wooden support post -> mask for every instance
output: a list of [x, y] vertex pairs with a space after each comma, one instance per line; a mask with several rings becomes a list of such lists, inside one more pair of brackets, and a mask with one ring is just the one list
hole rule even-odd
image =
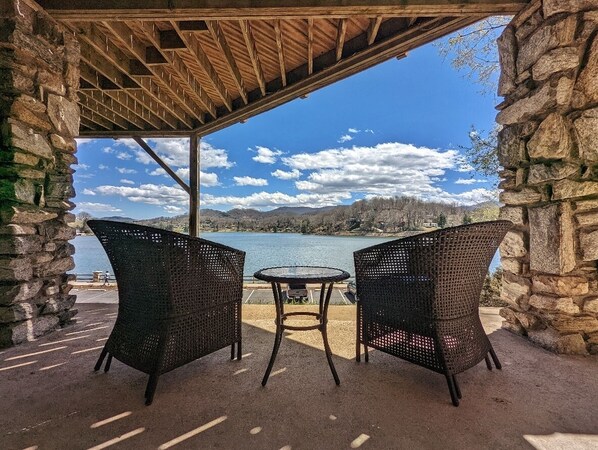
[[200, 171], [199, 162], [199, 150], [200, 140], [197, 133], [193, 133], [190, 137], [190, 170], [189, 174], [190, 190], [190, 204], [189, 227], [189, 235], [196, 238], [199, 234], [199, 226], [200, 222], [199, 213], [199, 175]]

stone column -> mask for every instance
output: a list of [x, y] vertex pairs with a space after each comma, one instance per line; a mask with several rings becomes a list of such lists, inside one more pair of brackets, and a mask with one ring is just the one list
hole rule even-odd
[[504, 272], [502, 298], [510, 305], [500, 311], [504, 319], [503, 327], [526, 336], [536, 343], [560, 353], [598, 354], [598, 0], [544, 0], [534, 1], [512, 21], [499, 39], [501, 70], [499, 93], [506, 100], [498, 106], [497, 122], [503, 126], [499, 136], [499, 158], [504, 169], [501, 173], [501, 216], [514, 222], [516, 228], [508, 234], [500, 250]]
[[67, 272], [74, 267], [72, 256], [75, 248], [68, 242], [76, 232], [67, 224], [75, 219], [69, 211], [75, 206], [68, 199], [74, 196], [71, 164], [77, 163], [75, 138], [79, 128], [79, 110], [76, 102], [79, 79], [79, 47], [74, 37], [44, 12], [34, 7], [35, 3], [21, 0], [3, 0], [0, 5], [0, 347], [29, 340], [67, 324], [76, 313], [72, 308], [76, 296], [70, 295]]

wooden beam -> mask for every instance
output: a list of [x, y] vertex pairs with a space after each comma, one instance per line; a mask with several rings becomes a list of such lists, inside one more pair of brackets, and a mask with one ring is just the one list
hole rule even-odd
[[177, 23], [173, 21], [171, 24], [181, 39], [185, 44], [188, 52], [195, 58], [217, 92], [228, 110], [232, 112], [232, 101], [227, 90], [200, 44], [199, 40], [191, 33], [185, 32], [184, 33]]
[[102, 138], [131, 138], [135, 137], [152, 138], [159, 138], [178, 137], [180, 138], [189, 137], [189, 130], [184, 129], [174, 130], [159, 130], [109, 130], [111, 131], [94, 129], [88, 126], [89, 130], [80, 130], [79, 137]]
[[197, 237], [199, 233], [200, 224], [199, 211], [200, 165], [199, 150], [200, 141], [197, 133], [193, 133], [190, 137], [190, 162], [189, 166], [190, 170], [189, 174], [190, 184], [190, 202], [189, 225], [189, 232], [190, 236]]
[[190, 192], [190, 187], [169, 167], [153, 150], [141, 137], [137, 136], [133, 136], [133, 138], [142, 149], [162, 168], [185, 190], [189, 195]]
[[[162, 34], [155, 23], [147, 22], [141, 22], [140, 24], [145, 36], [153, 45], [157, 46], [157, 49], [165, 60], [169, 63], [171, 68], [176, 72], [181, 80], [184, 87], [195, 102], [199, 106], [211, 114], [215, 118], [217, 117], [216, 108], [213, 102], [179, 55], [174, 52], [165, 51], [160, 47]], [[204, 122], [203, 117], [197, 117], [202, 122]]]
[[189, 116], [194, 116], [203, 123], [203, 119], [193, 106], [190, 105], [191, 101], [188, 95], [170, 75], [163, 66], [151, 66], [146, 63], [146, 46], [138, 39], [135, 36], [129, 28], [122, 23], [118, 22], [104, 22], [103, 25], [110, 30], [116, 39], [123, 45], [140, 61], [141, 61], [160, 83], [163, 88], [170, 93], [172, 99], [176, 101], [179, 107], [186, 111], [185, 114], [178, 114], [178, 108], [169, 109], [170, 112], [179, 118], [182, 122], [191, 128], [192, 122]]
[[375, 41], [378, 33], [379, 28], [383, 18], [379, 15], [378, 17], [370, 19], [370, 23], [369, 27], [367, 31], [367, 39], [368, 45], [372, 45]]
[[[146, 98], [161, 105], [161, 111], [157, 108], [150, 107], [159, 117], [173, 128], [179, 128], [180, 117], [188, 118], [184, 111], [167, 95], [155, 86], [155, 82], [151, 78], [145, 77], [139, 77], [132, 74], [130, 58], [109, 40], [107, 36], [93, 24], [89, 24], [85, 27], [79, 27], [75, 28], [79, 41], [86, 42], [93, 48], [93, 52], [83, 53], [84, 49], [82, 47], [82, 58], [87, 58], [86, 62], [101, 73], [108, 71], [113, 67], [130, 76], [137, 82], [146, 96], [141, 96], [131, 93], [137, 100], [144, 102]], [[114, 82], [119, 83], [116, 76]], [[145, 70], [150, 72], [144, 65]], [[111, 74], [116, 73], [111, 70]]]
[[[132, 114], [129, 110], [109, 96], [106, 92], [96, 90], [92, 91], [80, 91], [79, 103], [87, 105], [85, 106], [95, 105], [93, 108], [104, 117], [121, 126], [119, 122], [116, 121], [119, 117], [126, 122], [122, 122], [125, 126], [121, 128], [129, 129], [128, 122], [139, 129], [143, 129], [147, 126], [145, 122]], [[114, 116], [114, 120], [110, 118]]]
[[[390, 29], [385, 31], [384, 38], [368, 47], [366, 35], [354, 38], [346, 43], [347, 47], [351, 46], [353, 54], [336, 63], [330, 62], [329, 65], [318, 70], [312, 76], [307, 76], [307, 67], [303, 66], [293, 70], [298, 80], [285, 89], [281, 89], [255, 101], [245, 107], [220, 117], [218, 121], [209, 123], [197, 128], [197, 132], [204, 136], [260, 113], [266, 111], [339, 80], [347, 77], [445, 35], [476, 22], [480, 19], [476, 17], [443, 17], [430, 19], [422, 19], [413, 27], [394, 30]], [[314, 67], [320, 66], [322, 61], [334, 61], [335, 51], [331, 51], [314, 59]]]
[[246, 45], [248, 52], [262, 96], [266, 96], [266, 84], [263, 71], [256, 46], [255, 39], [252, 32], [250, 23], [242, 19], [239, 23]]
[[[102, 93], [124, 107], [154, 128], [162, 128], [162, 119], [151, 111], [159, 105], [144, 94], [141, 90], [133, 89], [131, 90], [122, 90], [117, 92], [111, 91], [106, 91]], [[80, 77], [86, 81], [99, 91], [101, 88], [99, 81], [99, 74], [98, 67], [104, 70], [103, 76], [107, 73], [115, 73], [106, 68], [115, 69], [111, 65], [101, 64], [101, 60], [96, 54], [94, 58], [88, 58], [87, 53], [84, 49], [84, 42], [81, 42], [81, 52]], [[116, 77], [115, 83], [124, 88], [126, 84], [125, 79]], [[175, 126], [168, 123], [168, 121], [163, 122], [175, 129]], [[175, 119], [172, 123], [176, 124]]]
[[105, 103], [114, 102], [113, 106], [116, 110], [120, 108], [124, 108], [131, 114], [133, 114], [145, 122], [153, 129], [159, 129], [163, 127], [163, 122], [143, 103], [139, 101], [131, 94], [134, 92], [142, 97], [144, 92], [134, 91], [103, 91], [97, 81], [98, 73], [86, 63], [82, 62], [80, 65], [80, 78], [90, 85], [90, 89], [86, 89], [86, 93], [96, 100]]
[[235, 84], [244, 103], [247, 104], [248, 100], [247, 93], [245, 89], [241, 74], [236, 63], [235, 59], [222, 30], [219, 23], [210, 20], [207, 25], [215, 42], [222, 52], [232, 76]]
[[471, 16], [506, 15], [515, 14], [527, 4], [529, 0], [371, 0], [304, 0], [300, 2], [292, 0], [220, 0], [216, 3], [212, 0], [176, 0], [171, 3], [164, 0], [147, 0], [109, 1], [87, 0], [70, 1], [60, 0], [37, 0], [37, 2], [56, 19], [93, 21], [114, 20], [124, 21], [133, 20], [210, 20], [279, 19], [317, 17], [332, 18], [360, 16], [376, 16], [380, 15], [398, 17]]
[[274, 21], [274, 27], [276, 40], [277, 50], [279, 62], [282, 84], [284, 88], [287, 84], [286, 71], [284, 55], [284, 49], [282, 40], [282, 36], [280, 24], [279, 20]]
[[95, 111], [82, 104], [79, 104], [81, 117], [84, 118], [102, 128], [109, 130], [113, 130], [114, 128], [112, 122], [103, 117]]
[[87, 108], [107, 120], [114, 124], [118, 127], [122, 129], [130, 129], [129, 121], [120, 116], [116, 114], [116, 112], [104, 104], [97, 101], [83, 92], [81, 92], [79, 98], [79, 105]]
[[336, 43], [336, 60], [338, 61], [342, 58], [342, 54], [346, 35], [347, 25], [347, 19], [342, 18], [338, 20], [337, 30]]
[[310, 17], [308, 20], [307, 46], [307, 53], [308, 75], [311, 75], [313, 72], [313, 43], [314, 35], [313, 31], [314, 25], [314, 19]]

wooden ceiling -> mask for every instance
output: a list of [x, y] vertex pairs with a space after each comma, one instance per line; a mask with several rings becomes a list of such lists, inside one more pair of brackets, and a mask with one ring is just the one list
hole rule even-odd
[[39, 4], [76, 34], [81, 46], [81, 82], [79, 96], [81, 111], [80, 135], [97, 137], [144, 136], [205, 135], [299, 97], [393, 57], [401, 57], [413, 49], [491, 15], [517, 13], [529, 0], [373, 0], [304, 0], [299, 7], [297, 1], [245, 0], [106, 0], [81, 0], [74, 2], [59, 0], [38, 0]]

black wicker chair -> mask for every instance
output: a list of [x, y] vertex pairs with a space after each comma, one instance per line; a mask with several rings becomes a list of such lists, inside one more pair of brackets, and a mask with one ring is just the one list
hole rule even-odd
[[455, 376], [485, 359], [488, 369], [492, 369], [489, 354], [499, 370], [501, 365], [482, 327], [478, 311], [480, 294], [489, 265], [497, 248], [512, 224], [508, 220], [478, 223], [449, 228], [392, 241], [354, 252], [357, 292], [357, 335], [356, 360], [360, 362], [361, 344], [365, 346], [365, 361], [369, 360], [368, 347], [372, 347], [445, 375], [453, 404], [458, 407], [461, 393]]
[[124, 363], [150, 375], [145, 394], [147, 405], [151, 404], [160, 375], [227, 346], [231, 345], [231, 359], [237, 358], [241, 360], [241, 310], [244, 252], [202, 239], [149, 227], [111, 221], [89, 220], [88, 224], [102, 244], [110, 260], [118, 284], [119, 294], [119, 307], [115, 324], [95, 367], [96, 371], [100, 369], [104, 359], [108, 355], [104, 371], [108, 371], [113, 357]]

